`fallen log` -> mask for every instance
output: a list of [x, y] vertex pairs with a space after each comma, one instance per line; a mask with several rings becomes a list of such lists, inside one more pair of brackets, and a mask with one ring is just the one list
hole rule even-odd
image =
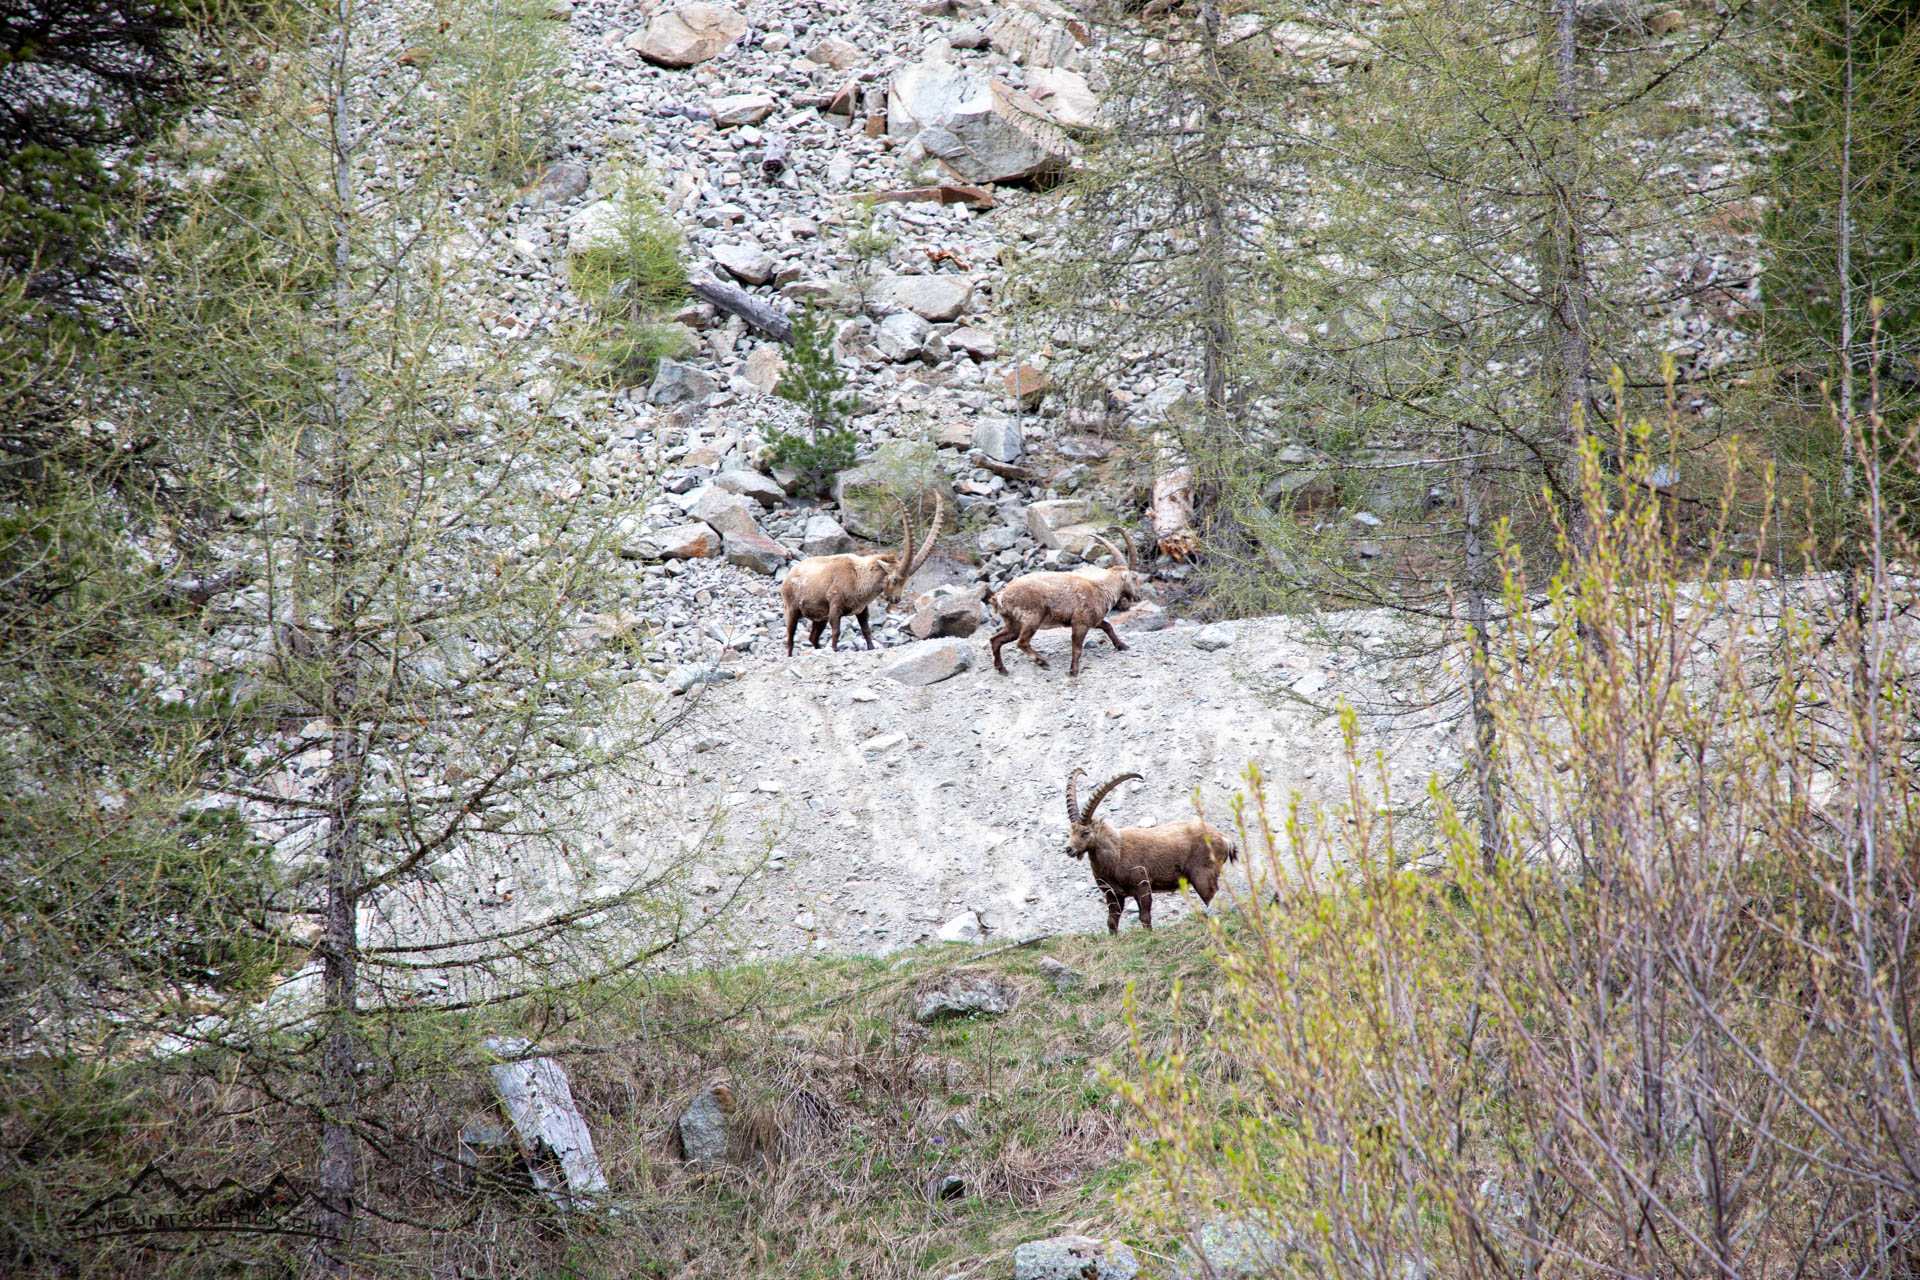
[[785, 171], [789, 163], [788, 140], [784, 134], [768, 133], [766, 137], [766, 144], [761, 163], [763, 172], [769, 178], [776, 178]]
[[724, 282], [705, 272], [698, 272], [688, 277], [687, 286], [691, 292], [725, 312], [739, 316], [758, 332], [781, 343], [791, 344], [793, 337], [791, 325], [786, 315], [779, 308], [755, 298], [737, 286]]
[[1194, 512], [1194, 483], [1191, 470], [1184, 465], [1167, 471], [1156, 477], [1153, 486], [1151, 511], [1158, 547], [1163, 554], [1177, 561], [1185, 561], [1198, 550], [1197, 537], [1192, 527]]
[[[499, 1062], [489, 1069], [497, 1091], [518, 1136], [519, 1145], [538, 1188], [563, 1207], [593, 1208], [593, 1195], [605, 1195], [609, 1186], [596, 1155], [589, 1130], [574, 1101], [565, 1069], [549, 1057], [528, 1056], [532, 1043], [521, 1038], [504, 1037], [485, 1040], [483, 1045], [490, 1053], [513, 1060]], [[539, 1166], [544, 1159], [557, 1160], [567, 1187], [563, 1193]]]

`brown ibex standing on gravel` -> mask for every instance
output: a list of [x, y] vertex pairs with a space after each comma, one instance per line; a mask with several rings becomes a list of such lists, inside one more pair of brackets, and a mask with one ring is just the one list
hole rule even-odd
[[1110, 779], [1097, 787], [1082, 812], [1077, 805], [1077, 780], [1086, 771], [1076, 768], [1069, 776], [1066, 793], [1070, 824], [1069, 855], [1088, 859], [1094, 878], [1107, 900], [1109, 933], [1117, 933], [1126, 898], [1135, 899], [1141, 925], [1150, 930], [1152, 892], [1177, 890], [1182, 880], [1191, 884], [1204, 905], [1212, 902], [1227, 862], [1237, 860], [1239, 852], [1230, 835], [1200, 820], [1192, 819], [1143, 828], [1117, 828], [1093, 816], [1101, 801], [1122, 782], [1143, 777], [1133, 771]]
[[869, 650], [874, 649], [867, 610], [874, 600], [883, 596], [889, 603], [901, 600], [907, 582], [932, 553], [944, 514], [941, 496], [936, 492], [932, 529], [916, 557], [914, 521], [902, 503], [903, 550], [869, 554], [844, 554], [810, 557], [792, 566], [780, 589], [785, 608], [786, 652], [791, 657], [798, 622], [803, 617], [811, 623], [810, 643], [818, 649], [823, 628], [831, 626], [832, 648], [837, 651], [842, 617], [857, 618]]
[[1077, 676], [1085, 637], [1093, 628], [1103, 630], [1117, 651], [1127, 649], [1105, 617], [1111, 610], [1138, 602], [1145, 590], [1145, 578], [1135, 569], [1132, 540], [1123, 532], [1129, 550], [1124, 557], [1107, 539], [1095, 537], [1116, 559], [1118, 567], [1067, 572], [1036, 572], [1019, 576], [986, 600], [1000, 614], [1004, 626], [990, 640], [995, 668], [1007, 675], [1000, 649], [1011, 639], [1042, 669], [1050, 664], [1030, 646], [1032, 637], [1040, 629], [1063, 627], [1072, 628], [1070, 676]]

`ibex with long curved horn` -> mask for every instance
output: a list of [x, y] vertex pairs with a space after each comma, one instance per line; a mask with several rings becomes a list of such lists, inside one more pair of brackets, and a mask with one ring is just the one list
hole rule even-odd
[[831, 626], [832, 648], [837, 651], [842, 617], [857, 618], [868, 649], [874, 649], [867, 609], [877, 597], [895, 603], [902, 598], [907, 581], [920, 569], [933, 551], [944, 513], [941, 496], [935, 493], [933, 523], [916, 556], [915, 522], [901, 503], [904, 541], [902, 550], [870, 554], [843, 554], [809, 557], [792, 566], [780, 589], [785, 608], [786, 652], [792, 656], [796, 628], [801, 617], [811, 622], [810, 643], [818, 649], [823, 629]]
[[1239, 852], [1230, 835], [1195, 818], [1144, 828], [1117, 828], [1094, 816], [1099, 804], [1121, 783], [1143, 777], [1135, 771], [1119, 775], [1097, 786], [1083, 810], [1077, 806], [1077, 781], [1085, 771], [1077, 768], [1068, 777], [1066, 793], [1070, 830], [1069, 855], [1087, 858], [1094, 877], [1107, 900], [1109, 933], [1117, 933], [1126, 898], [1134, 898], [1142, 926], [1150, 930], [1152, 893], [1177, 890], [1183, 880], [1191, 885], [1204, 904], [1211, 904], [1227, 862], [1237, 860]]
[[1095, 628], [1103, 630], [1117, 651], [1127, 649], [1105, 617], [1111, 610], [1133, 604], [1145, 594], [1145, 578], [1135, 569], [1132, 539], [1122, 531], [1128, 547], [1125, 556], [1106, 539], [1095, 537], [1116, 560], [1116, 568], [1084, 568], [1069, 572], [1038, 572], [1019, 576], [986, 600], [1002, 616], [1003, 628], [990, 639], [995, 668], [1007, 675], [1000, 649], [1011, 639], [1042, 669], [1049, 665], [1031, 646], [1032, 636], [1041, 629], [1066, 626], [1072, 629], [1070, 676], [1078, 675], [1083, 644], [1088, 633]]

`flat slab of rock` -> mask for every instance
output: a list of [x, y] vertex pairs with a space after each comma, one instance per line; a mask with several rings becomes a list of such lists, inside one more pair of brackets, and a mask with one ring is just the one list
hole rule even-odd
[[978, 328], [963, 325], [947, 335], [946, 341], [950, 350], [961, 351], [979, 360], [991, 360], [998, 356], [997, 342], [991, 334]]
[[715, 487], [727, 492], [753, 499], [768, 509], [777, 505], [785, 498], [785, 492], [773, 479], [758, 472], [744, 469], [719, 472], [711, 481]]
[[655, 13], [644, 30], [628, 37], [627, 46], [647, 61], [670, 68], [689, 67], [717, 56], [726, 50], [746, 32], [748, 24], [744, 16], [727, 6], [697, 0]]
[[882, 674], [900, 683], [915, 686], [929, 685], [949, 678], [972, 667], [972, 649], [964, 639], [924, 640], [901, 647], [891, 652], [881, 667]]
[[745, 533], [727, 533], [724, 538], [723, 549], [726, 560], [730, 564], [769, 576], [774, 575], [790, 558], [785, 548], [761, 532], [754, 531]]
[[711, 558], [721, 553], [721, 537], [711, 526], [701, 521], [646, 533], [623, 548], [622, 553], [630, 558], [649, 560]]
[[709, 100], [709, 108], [717, 125], [732, 127], [758, 124], [771, 115], [777, 105], [773, 96], [763, 93], [742, 93]]
[[1140, 1265], [1136, 1256], [1124, 1242], [1077, 1235], [1069, 1235], [1017, 1245], [1014, 1255], [1014, 1280], [1132, 1280], [1140, 1273]]
[[914, 1018], [923, 1024], [961, 1016], [996, 1016], [1010, 1011], [1017, 1002], [1017, 994], [1009, 983], [998, 975], [981, 973], [961, 973], [951, 975], [937, 985], [921, 991], [915, 997]]
[[709, 486], [695, 492], [686, 508], [689, 515], [704, 522], [723, 535], [760, 533], [755, 515], [759, 508], [756, 502], [713, 486]]
[[896, 276], [888, 280], [880, 291], [882, 297], [890, 304], [910, 311], [928, 321], [938, 323], [953, 321], [964, 312], [972, 297], [973, 289], [972, 282], [964, 277], [953, 275]]
[[1113, 616], [1110, 620], [1117, 629], [1133, 632], [1148, 632], [1164, 630], [1173, 626], [1173, 616], [1162, 606], [1149, 602], [1143, 602], [1121, 613]]

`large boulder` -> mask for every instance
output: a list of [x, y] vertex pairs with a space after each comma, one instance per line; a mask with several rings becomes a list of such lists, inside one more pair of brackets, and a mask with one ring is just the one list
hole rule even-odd
[[1026, 523], [1029, 534], [1048, 549], [1062, 549], [1064, 545], [1059, 536], [1063, 530], [1093, 523], [1095, 516], [1092, 504], [1084, 499], [1059, 499], [1035, 502], [1029, 505], [1026, 512]]
[[888, 131], [897, 138], [917, 140], [921, 148], [965, 183], [1013, 182], [1042, 178], [1065, 169], [1078, 148], [1038, 101], [1014, 87], [948, 63], [915, 63], [896, 71], [889, 84]]
[[973, 285], [967, 278], [955, 275], [910, 275], [893, 277], [884, 282], [879, 294], [886, 302], [909, 311], [930, 322], [941, 323], [953, 321], [962, 314], [972, 297]]
[[1193, 1243], [1199, 1251], [1183, 1242], [1171, 1273], [1180, 1280], [1245, 1280], [1286, 1273], [1290, 1255], [1302, 1251], [1302, 1246], [1290, 1239], [1292, 1232], [1276, 1233], [1257, 1221], [1219, 1216], [1205, 1222], [1193, 1232]]
[[1071, 133], [1085, 133], [1100, 129], [1105, 123], [1097, 96], [1081, 73], [1057, 68], [1036, 68], [1027, 74], [1027, 92], [1047, 113], [1053, 121]]
[[962, 639], [924, 640], [893, 650], [882, 664], [882, 674], [902, 684], [922, 686], [939, 682], [971, 668], [972, 654], [970, 645]]
[[1005, 979], [992, 973], [961, 971], [918, 993], [915, 998], [913, 1017], [924, 1025], [955, 1017], [979, 1015], [996, 1016], [1010, 1011], [1017, 1001], [1017, 993]]
[[701, 521], [649, 532], [622, 546], [622, 555], [628, 558], [646, 560], [706, 558], [717, 556], [721, 553], [721, 536], [708, 524]]
[[744, 284], [759, 285], [767, 283], [774, 275], [775, 261], [771, 253], [757, 243], [717, 244], [711, 251], [713, 259], [729, 274]]
[[930, 326], [926, 320], [910, 311], [900, 311], [886, 317], [874, 331], [873, 344], [888, 361], [903, 362], [920, 358], [930, 335]]
[[708, 486], [691, 494], [686, 509], [689, 515], [708, 524], [722, 535], [759, 533], [755, 515], [759, 505], [751, 500], [713, 486]]
[[627, 45], [647, 61], [671, 68], [689, 67], [710, 59], [725, 51], [747, 31], [746, 17], [723, 5], [696, 0], [655, 13], [644, 30], [628, 38]]
[[650, 404], [660, 406], [691, 402], [703, 401], [715, 393], [718, 388], [714, 379], [704, 372], [675, 360], [661, 359], [647, 397]]
[[817, 556], [843, 554], [855, 551], [858, 545], [837, 520], [827, 514], [816, 514], [808, 518], [802, 529], [801, 550], [806, 556]]
[[983, 623], [982, 609], [977, 590], [939, 596], [915, 612], [908, 624], [909, 632], [917, 639], [923, 640], [948, 637], [963, 638], [970, 636]]
[[774, 576], [790, 557], [785, 548], [761, 532], [754, 531], [745, 533], [728, 532], [724, 538], [724, 554], [728, 563], [768, 576]]
[[998, 19], [987, 33], [991, 47], [1013, 61], [1032, 68], [1051, 67], [1078, 69], [1087, 66], [1086, 47], [1090, 44], [1091, 33], [1084, 19], [1054, 0], [1013, 0], [1000, 8]]
[[1010, 464], [1018, 462], [1024, 453], [1024, 434], [1019, 422], [1011, 418], [979, 418], [974, 427], [972, 444], [985, 455], [997, 461]]
[[1124, 1242], [1116, 1239], [1105, 1240], [1079, 1235], [1067, 1235], [1018, 1245], [1014, 1254], [1014, 1280], [1133, 1280], [1140, 1273], [1140, 1265], [1136, 1256]]
[[773, 479], [758, 472], [744, 469], [722, 471], [713, 478], [713, 486], [726, 492], [753, 499], [763, 507], [769, 508], [779, 505], [785, 496], [784, 490]]

